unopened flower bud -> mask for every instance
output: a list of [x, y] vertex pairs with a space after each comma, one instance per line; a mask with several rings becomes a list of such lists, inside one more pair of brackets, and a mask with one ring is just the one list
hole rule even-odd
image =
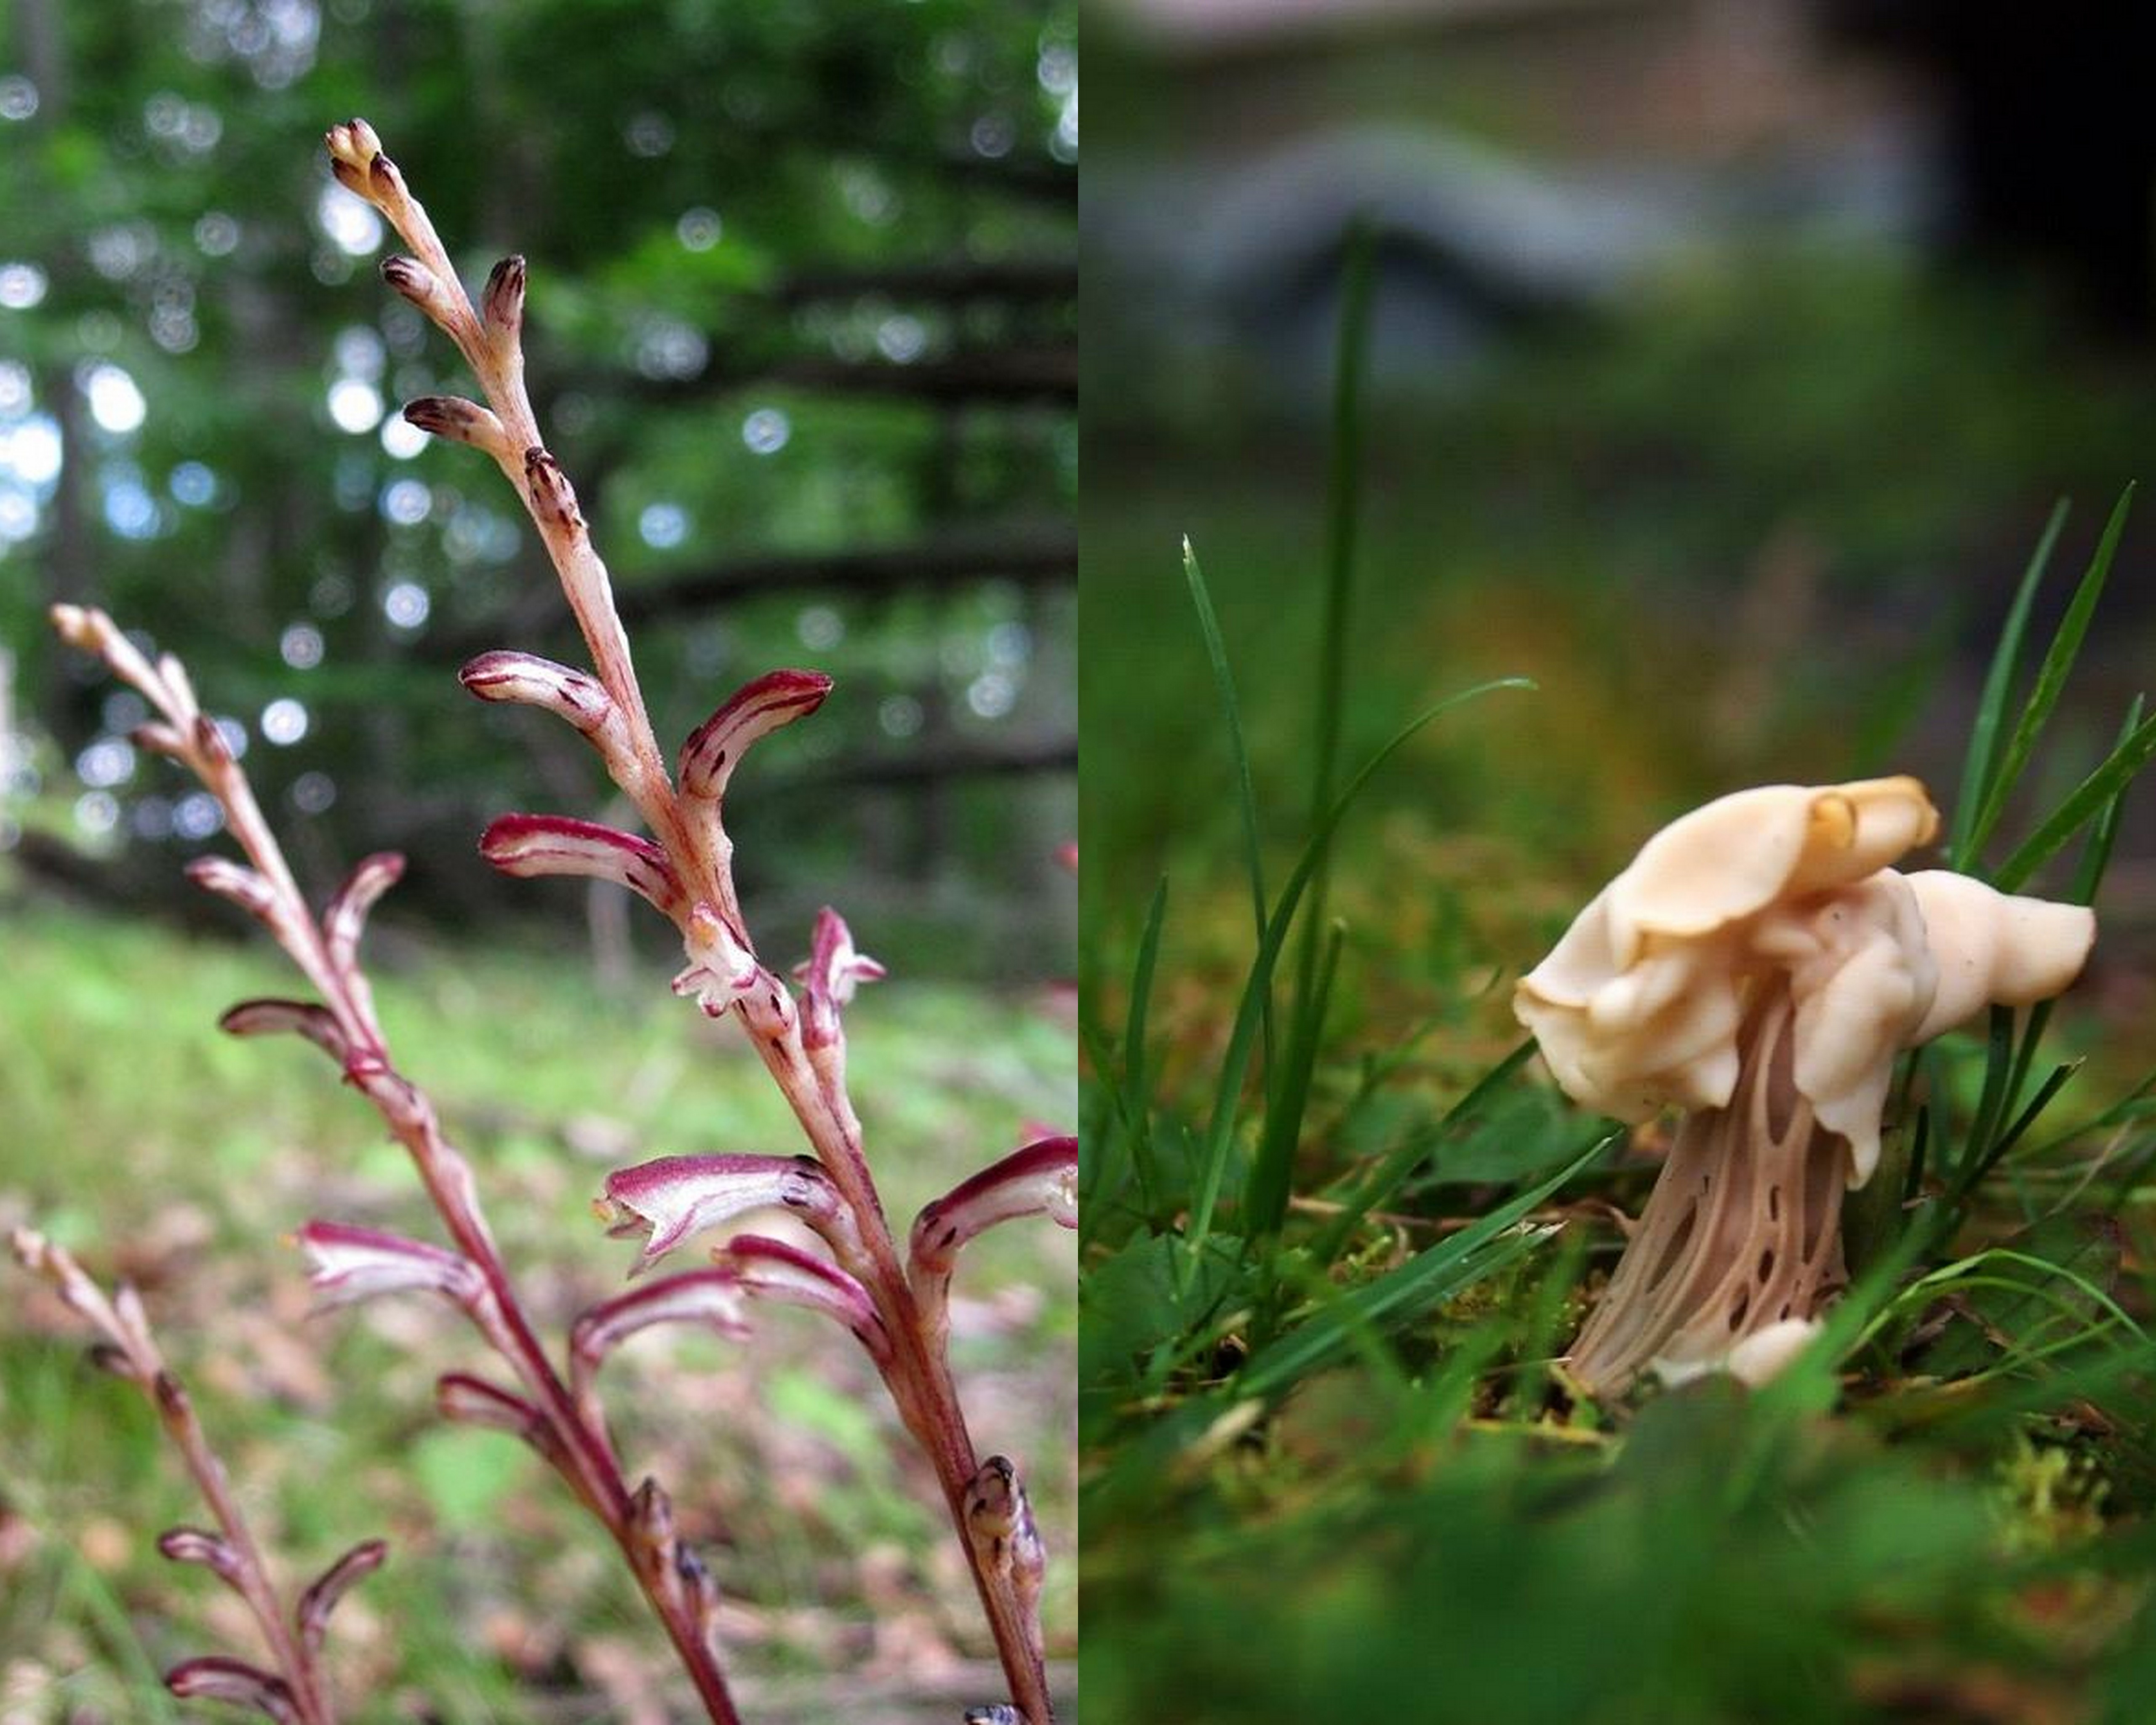
[[356, 117], [347, 122], [331, 126], [324, 136], [333, 164], [341, 162], [363, 170], [381, 151], [381, 142], [372, 126], [362, 118]]
[[515, 341], [521, 331], [526, 284], [526, 262], [521, 255], [512, 255], [499, 261], [491, 270], [483, 293], [483, 317], [488, 329], [496, 340]]
[[596, 737], [614, 716], [614, 703], [597, 679], [587, 673], [531, 654], [498, 649], [478, 655], [459, 671], [459, 680], [473, 696], [487, 701], [526, 703], [554, 712], [586, 736]]
[[446, 321], [452, 310], [452, 302], [438, 277], [417, 259], [400, 254], [383, 258], [378, 268], [386, 284], [439, 324]]
[[415, 398], [402, 408], [403, 416], [408, 424], [429, 434], [472, 445], [495, 454], [506, 447], [507, 435], [499, 418], [488, 408], [459, 397], [431, 396]]
[[860, 983], [882, 979], [887, 973], [881, 963], [855, 951], [849, 927], [835, 911], [826, 906], [819, 912], [810, 958], [795, 968], [794, 975], [804, 983], [808, 1004], [803, 1023], [803, 1043], [811, 1049], [834, 1045], [840, 1036], [839, 1009], [851, 1001]]
[[542, 447], [535, 445], [525, 454], [526, 488], [531, 511], [542, 526], [550, 524], [570, 533], [581, 532], [585, 527], [574, 490], [556, 459]]
[[364, 1541], [348, 1550], [317, 1579], [300, 1598], [294, 1614], [303, 1645], [310, 1655], [319, 1655], [331, 1615], [346, 1591], [382, 1566], [388, 1555], [387, 1543], [378, 1538]]
[[277, 906], [276, 894], [270, 881], [253, 869], [219, 855], [198, 857], [187, 865], [184, 872], [197, 886], [227, 899], [257, 917], [268, 921], [275, 916]]
[[300, 1717], [290, 1687], [280, 1679], [243, 1661], [218, 1656], [206, 1656], [182, 1662], [167, 1673], [163, 1681], [170, 1692], [182, 1699], [203, 1698], [216, 1700], [251, 1709], [282, 1725], [295, 1725]]
[[69, 644], [80, 650], [100, 653], [113, 627], [108, 616], [100, 610], [69, 604], [54, 604], [49, 608], [49, 618], [56, 632]]

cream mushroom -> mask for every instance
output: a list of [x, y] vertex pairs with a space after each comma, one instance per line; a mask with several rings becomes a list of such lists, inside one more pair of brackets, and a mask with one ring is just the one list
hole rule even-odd
[[1563, 1090], [1580, 1104], [1635, 1124], [1671, 1106], [1686, 1111], [1666, 1162], [1612, 1281], [1573, 1346], [1567, 1364], [1574, 1380], [1592, 1394], [1615, 1393], [1650, 1367], [1673, 1379], [1737, 1366], [1749, 1381], [1776, 1370], [1845, 1277], [1839, 1232], [1841, 1191], [1863, 1185], [1878, 1165], [1881, 1117], [1896, 1055], [1994, 1004], [2023, 1006], [2061, 993], [2080, 972], [2095, 935], [2089, 909], [1998, 893], [1978, 880], [1941, 870], [1903, 875], [1889, 865], [1934, 835], [1938, 818], [1920, 783], [1903, 776], [1824, 788], [1767, 786], [1722, 797], [1664, 828], [1581, 913], [1551, 954], [1519, 983], [1513, 1004]]

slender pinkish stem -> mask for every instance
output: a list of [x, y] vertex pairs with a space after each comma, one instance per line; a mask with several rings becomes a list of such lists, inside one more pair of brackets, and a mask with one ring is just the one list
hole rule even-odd
[[218, 1524], [221, 1542], [217, 1572], [240, 1594], [259, 1630], [302, 1725], [336, 1725], [336, 1713], [319, 1661], [288, 1620], [263, 1558], [182, 1381], [165, 1363], [133, 1291], [124, 1285], [110, 1301], [68, 1252], [26, 1229], [13, 1236], [13, 1250], [24, 1266], [51, 1283], [68, 1306], [94, 1325], [107, 1339], [115, 1368], [139, 1385], [151, 1403]]

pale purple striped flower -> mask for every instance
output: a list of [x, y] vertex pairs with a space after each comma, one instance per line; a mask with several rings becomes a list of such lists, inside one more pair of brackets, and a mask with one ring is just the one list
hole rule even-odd
[[801, 1213], [813, 1222], [835, 1218], [841, 1204], [827, 1176], [813, 1158], [747, 1154], [664, 1157], [608, 1175], [593, 1210], [617, 1237], [648, 1236], [631, 1275], [638, 1274], [691, 1235], [758, 1209], [782, 1208]]
[[561, 816], [512, 814], [495, 820], [482, 836], [480, 849], [486, 860], [504, 872], [521, 878], [563, 875], [611, 880], [639, 894], [671, 919], [680, 920], [687, 909], [680, 880], [663, 849], [649, 840], [602, 824]]

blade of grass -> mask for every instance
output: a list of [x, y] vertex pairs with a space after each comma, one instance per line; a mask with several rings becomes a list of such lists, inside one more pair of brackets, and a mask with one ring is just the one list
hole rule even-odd
[[1188, 1240], [1192, 1254], [1202, 1250], [1210, 1231], [1223, 1181], [1252, 1045], [1267, 1000], [1274, 968], [1321, 848], [1368, 783], [1390, 757], [1435, 718], [1485, 694], [1507, 688], [1532, 690], [1537, 686], [1527, 678], [1510, 677], [1479, 684], [1443, 700], [1419, 715], [1376, 752], [1353, 776], [1310, 835], [1264, 930], [1222, 1060], [1214, 1107], [1200, 1154], [1199, 1185], [1188, 1222]]
[[1528, 1312], [1520, 1327], [1519, 1368], [1509, 1396], [1517, 1417], [1532, 1420], [1541, 1409], [1548, 1389], [1551, 1367], [1566, 1323], [1567, 1307], [1585, 1271], [1589, 1236], [1585, 1230], [1573, 1230], [1568, 1235], [1553, 1264], [1538, 1282]]
[[1283, 1069], [1268, 1101], [1265, 1127], [1246, 1192], [1246, 1237], [1254, 1250], [1260, 1240], [1277, 1234], [1284, 1220], [1292, 1182], [1293, 1162], [1306, 1110], [1317, 1049], [1344, 937], [1344, 925], [1336, 920], [1331, 926], [1317, 973], [1299, 999]]
[[[1229, 737], [1257, 937], [1261, 942], [1266, 932], [1267, 905], [1253, 778], [1231, 670], [1207, 584], [1193, 545], [1186, 535], [1182, 546], [1186, 578], [1197, 616]], [[1263, 1040], [1268, 1069], [1272, 1057], [1273, 1032], [1270, 996], [1268, 989], [1262, 1015]]]
[[1562, 1168], [1460, 1231], [1328, 1306], [1274, 1345], [1254, 1356], [1236, 1378], [1239, 1393], [1264, 1396], [1286, 1386], [1324, 1363], [1358, 1332], [1384, 1322], [1395, 1322], [1455, 1296], [1502, 1265], [1512, 1262], [1555, 1230], [1512, 1232], [1532, 1211], [1614, 1143], [1619, 1135], [1600, 1135]]
[[1930, 1111], [1928, 1108], [1918, 1109], [1912, 1137], [1912, 1147], [1902, 1197], [1902, 1209], [1907, 1209], [1921, 1195], [1928, 1148]]
[[[1341, 313], [1337, 333], [1327, 493], [1327, 574], [1314, 714], [1312, 779], [1307, 819], [1314, 825], [1331, 802], [1342, 732], [1348, 628], [1359, 517], [1363, 424], [1361, 403], [1368, 362], [1369, 311], [1374, 270], [1374, 229], [1367, 213], [1358, 211], [1349, 223], [1343, 246]], [[1329, 886], [1329, 870], [1322, 854], [1309, 892], [1310, 909], [1296, 968], [1297, 1019], [1307, 1018]], [[1299, 1023], [1297, 1034], [1311, 1034]]]
[[1149, 1007], [1169, 886], [1163, 874], [1151, 901], [1134, 967], [1123, 1046], [1123, 1122], [1143, 1201], [1150, 1207], [1157, 1201], [1159, 1181], [1152, 1153], [1146, 1039]]
[[2123, 1172], [2115, 1182], [2105, 1209], [2107, 1212], [2115, 1213], [2123, 1208], [2142, 1178], [2156, 1163], [2156, 1139], [2153, 1141], [2127, 1161]]
[[[1090, 1244], [1106, 1215], [1109, 1203], [1122, 1189], [1127, 1161], [1127, 1132], [1122, 1096], [1103, 1077], [1101, 1081], [1114, 1112], [1116, 1131], [1094, 1131], [1089, 1122], [1081, 1121], [1080, 1137], [1080, 1228], [1081, 1241]], [[1106, 1075], [1113, 1070], [1116, 1052], [1110, 1045], [1105, 1033], [1091, 1017], [1081, 1015], [1077, 1024], [1081, 1045], [1094, 1074]]]
[[[1337, 335], [1327, 495], [1327, 581], [1316, 706], [1312, 788], [1308, 816], [1314, 824], [1331, 803], [1341, 738], [1348, 612], [1358, 537], [1363, 426], [1361, 404], [1368, 364], [1369, 311], [1374, 273], [1374, 228], [1367, 212], [1358, 212], [1350, 222], [1343, 248], [1341, 315]], [[1313, 889], [1313, 903], [1322, 899], [1322, 882]]]
[[1451, 1020], [1451, 1012], [1443, 1009], [1432, 1013], [1403, 1034], [1394, 1045], [1382, 1050], [1366, 1051], [1361, 1057], [1361, 1071], [1354, 1092], [1346, 1106], [1350, 1113], [1363, 1106], [1392, 1076], [1415, 1058], [1422, 1044]]
[[1980, 856], [2051, 715], [2078, 653], [2112, 566], [2136, 488], [2129, 483], [2115, 506], [2085, 572], [2040, 665], [2035, 680], [1997, 771], [1991, 775], [1981, 807], [1967, 838], [1965, 855], [1972, 860]]
[[2069, 511], [2067, 501], [2062, 498], [2055, 505], [2014, 599], [1994, 653], [1975, 714], [1947, 850], [1948, 867], [1957, 871], [1970, 872], [1973, 854], [1969, 840], [1979, 809], [1988, 799], [1999, 760], [1999, 729], [2034, 598]]
[[[2008, 763], [1988, 812], [1994, 819], [2054, 704], [2086, 629], [2096, 593], [2107, 572], [2134, 489], [2130, 485], [2119, 501], [2066, 620], [2055, 637], [2009, 753]], [[2108, 866], [2130, 776], [2123, 778], [2096, 811], [2068, 896], [2073, 902], [2092, 905]], [[2052, 1011], [2051, 1001], [2034, 1004], [2023, 1029], [2007, 1081], [1991, 1121], [2016, 1107], [2025, 1091]], [[1974, 1177], [1956, 1182], [1956, 1200], [1966, 1199], [1983, 1175], [2005, 1152], [1995, 1144], [1984, 1150]], [[2113, 748], [2123, 747], [2133, 737], [2142, 719], [2144, 700], [2135, 697]], [[2060, 1080], [2056, 1078], [2007, 1136], [2010, 1141], [2024, 1133]], [[1979, 819], [1972, 849], [1979, 850], [1992, 829], [1989, 821]]]
[[1982, 1153], [1958, 1182], [1954, 1197], [1965, 1199], [2021, 1138], [2051, 1101], [2082, 1066], [2082, 1061], [2064, 1063], [2053, 1070], [2026, 1106], [2004, 1132]]
[[2044, 1142], [2034, 1154], [2044, 1156], [2077, 1137], [2087, 1137], [2156, 1113], [2156, 1099], [2148, 1093], [2156, 1088], [2156, 1070], [2152, 1070], [2121, 1099], [2092, 1119]]
[[2002, 891], [2015, 891], [2050, 858], [2066, 845], [2081, 828], [2099, 815], [2109, 802], [2133, 780], [2156, 752], [2156, 716], [2143, 720], [2127, 733], [2103, 761], [1994, 872], [1992, 882]]
[[[2119, 824], [2123, 802], [2131, 780], [2121, 784], [2096, 816], [2069, 894], [2071, 901], [2092, 906], [2108, 868]], [[2145, 698], [2138, 694], [2131, 703], [2114, 748], [2130, 738], [2143, 718]]]
[[2012, 1070], [2015, 1045], [2015, 1015], [2013, 1008], [1995, 1005], [1989, 1009], [1988, 1038], [1983, 1088], [1948, 1185], [1949, 1195], [1957, 1200], [1969, 1190], [1969, 1170], [1980, 1159], [1996, 1132], [1999, 1118], [2007, 1103], [2007, 1086]]
[[[1337, 341], [1327, 500], [1327, 576], [1317, 670], [1310, 821], [1314, 826], [1331, 801], [1342, 728], [1347, 641], [1358, 519], [1363, 431], [1361, 403], [1366, 367], [1373, 255], [1373, 232], [1367, 217], [1358, 213], [1350, 223], [1344, 245], [1341, 312]], [[1296, 973], [1287, 1059], [1276, 1068], [1267, 1044], [1265, 1125], [1247, 1193], [1246, 1236], [1254, 1248], [1277, 1232], [1285, 1216], [1296, 1147], [1299, 1142], [1341, 934], [1327, 927], [1330, 844], [1320, 846], [1310, 886]]]
[[1383, 1339], [1385, 1329], [1453, 1297], [1523, 1256], [1559, 1231], [1554, 1225], [1512, 1231], [1479, 1238], [1471, 1249], [1440, 1261], [1429, 1251], [1329, 1307], [1264, 1352], [1235, 1378], [1235, 1387], [1242, 1395], [1265, 1396], [1279, 1392], [1352, 1349], [1367, 1358], [1382, 1349], [1390, 1353]]

